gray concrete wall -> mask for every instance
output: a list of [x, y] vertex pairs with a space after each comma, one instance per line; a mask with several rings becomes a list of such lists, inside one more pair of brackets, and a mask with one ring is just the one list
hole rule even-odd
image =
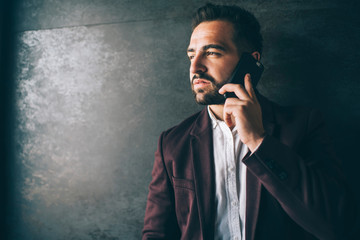
[[[151, 178], [154, 151], [160, 133], [201, 108], [194, 103], [188, 79], [189, 63], [186, 56], [186, 49], [190, 35], [190, 17], [194, 10], [208, 1], [179, 1], [157, 0], [146, 1], [106, 0], [22, 0], [18, 6], [16, 91], [16, 154], [14, 176], [15, 201], [12, 216], [13, 231], [11, 240], [92, 240], [139, 239], [143, 220], [148, 184]], [[264, 45], [263, 63], [266, 69], [258, 88], [264, 95], [282, 104], [301, 104], [312, 105], [321, 109], [326, 118], [337, 149], [344, 161], [345, 169], [354, 189], [356, 185], [356, 169], [359, 165], [354, 157], [359, 135], [360, 102], [358, 78], [359, 74], [360, 42], [358, 8], [356, 1], [324, 0], [293, 0], [283, 1], [244, 0], [240, 1], [212, 1], [216, 3], [235, 3], [255, 13], [263, 27]]]

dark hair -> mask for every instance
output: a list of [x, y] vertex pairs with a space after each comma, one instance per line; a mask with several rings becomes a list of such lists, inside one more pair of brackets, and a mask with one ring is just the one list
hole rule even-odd
[[192, 30], [194, 30], [200, 23], [208, 21], [221, 20], [227, 21], [233, 24], [234, 30], [234, 41], [237, 46], [245, 44], [245, 49], [252, 52], [257, 51], [262, 54], [262, 37], [260, 33], [260, 25], [254, 15], [248, 11], [238, 6], [232, 5], [233, 6], [220, 5], [216, 5], [208, 3], [204, 6], [198, 9], [196, 13], [193, 15], [192, 24]]

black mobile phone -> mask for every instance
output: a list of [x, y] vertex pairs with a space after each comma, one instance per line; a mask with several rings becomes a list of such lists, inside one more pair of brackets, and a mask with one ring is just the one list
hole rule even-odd
[[[261, 75], [264, 70], [264, 66], [258, 61], [249, 53], [248, 52], [244, 52], [241, 57], [231, 76], [229, 80], [229, 83], [241, 84], [244, 86], [244, 77], [248, 72], [251, 76], [251, 81], [254, 88], [255, 88], [260, 79]], [[225, 99], [233, 97], [233, 98], [237, 98], [237, 96], [232, 92], [227, 92], [223, 95]]]

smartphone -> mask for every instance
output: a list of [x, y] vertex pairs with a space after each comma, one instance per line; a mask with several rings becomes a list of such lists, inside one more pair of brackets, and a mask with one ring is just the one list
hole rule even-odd
[[[230, 78], [228, 83], [242, 84], [244, 87], [244, 77], [248, 72], [251, 76], [251, 81], [254, 88], [255, 88], [260, 79], [261, 75], [264, 70], [264, 66], [258, 61], [249, 53], [248, 52], [244, 52], [241, 57]], [[237, 98], [237, 96], [232, 92], [227, 92], [223, 95], [225, 99], [230, 98]]]

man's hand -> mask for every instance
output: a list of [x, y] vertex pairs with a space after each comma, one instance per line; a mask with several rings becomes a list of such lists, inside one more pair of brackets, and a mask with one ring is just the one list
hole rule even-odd
[[229, 98], [225, 101], [224, 108], [224, 115], [223, 117], [225, 122], [229, 127], [233, 127], [236, 125], [241, 141], [246, 145], [247, 145], [251, 152], [255, 150], [257, 146], [261, 144], [264, 138], [265, 133], [262, 122], [262, 114], [260, 105], [256, 97], [256, 95], [251, 82], [250, 74], [246, 74], [244, 80], [245, 86], [245, 90], [242, 85], [238, 84], [225, 84], [219, 91], [220, 94], [224, 94], [226, 92], [234, 92], [238, 98]]

